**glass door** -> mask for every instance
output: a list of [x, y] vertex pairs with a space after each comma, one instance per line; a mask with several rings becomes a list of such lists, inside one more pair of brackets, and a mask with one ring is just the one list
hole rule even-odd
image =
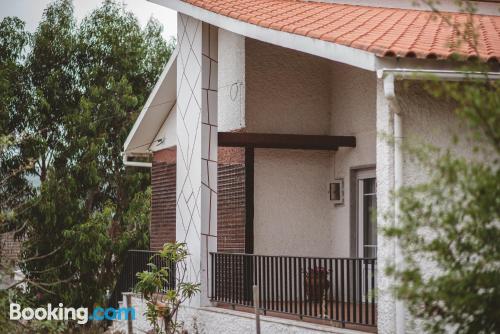
[[376, 185], [375, 170], [358, 171], [356, 180], [357, 186], [357, 212], [358, 234], [358, 256], [366, 258], [376, 258], [377, 254], [377, 230], [376, 213], [375, 213], [377, 204], [376, 201]]

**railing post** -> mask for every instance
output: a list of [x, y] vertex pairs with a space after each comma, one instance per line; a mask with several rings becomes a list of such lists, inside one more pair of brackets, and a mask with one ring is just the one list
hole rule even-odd
[[252, 300], [252, 295], [253, 277], [254, 275], [253, 270], [256, 270], [253, 267], [253, 255], [242, 255], [242, 264], [244, 273], [243, 274], [242, 289], [243, 287], [243, 297], [246, 304], [250, 304]]
[[126, 300], [127, 314], [127, 333], [129, 334], [133, 334], [133, 320], [130, 312], [129, 311], [132, 307], [132, 294], [130, 293], [125, 293]]
[[215, 293], [215, 275], [214, 277], [215, 269], [215, 260], [214, 258], [215, 256], [213, 252], [210, 252], [209, 254], [211, 262], [211, 273], [210, 282], [211, 282], [210, 286], [209, 299], [212, 300], [213, 300]]
[[256, 325], [256, 334], [260, 334], [260, 317], [259, 302], [260, 298], [259, 293], [259, 288], [257, 285], [253, 285], [253, 300], [255, 313]]

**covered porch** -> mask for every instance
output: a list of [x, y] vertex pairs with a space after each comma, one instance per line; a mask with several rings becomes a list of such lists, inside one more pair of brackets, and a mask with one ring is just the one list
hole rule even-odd
[[[367, 331], [376, 331], [376, 235], [371, 220], [360, 224], [373, 229], [360, 236], [360, 247], [353, 248], [354, 256], [335, 254], [330, 233], [343, 233], [342, 229], [333, 226], [332, 208], [345, 206], [343, 182], [328, 183], [332, 153], [341, 148], [356, 148], [356, 136], [300, 135], [245, 133], [218, 133], [219, 150], [218, 183], [218, 252], [210, 252], [210, 300], [220, 307], [226, 307], [252, 313], [257, 302], [263, 314]], [[375, 204], [374, 179], [370, 168], [353, 169], [351, 183], [356, 191], [366, 188], [359, 198], [354, 200], [353, 206], [365, 205], [354, 213], [357, 221], [364, 210], [372, 210]], [[239, 200], [232, 208], [230, 204], [237, 191]], [[253, 285], [258, 289], [258, 300], [253, 293]], [[227, 175], [227, 169], [240, 172]], [[349, 254], [349, 247], [344, 247], [343, 252]], [[227, 238], [240, 242], [227, 243]], [[371, 219], [368, 213], [364, 218]]]
[[373, 215], [376, 205], [375, 156], [375, 122], [376, 98], [370, 92], [376, 88], [376, 79], [372, 73], [295, 51], [249, 39], [240, 40], [238, 36], [219, 29], [219, 43], [238, 45], [245, 50], [240, 60], [244, 65], [219, 53], [217, 205], [217, 250], [209, 253], [208, 292], [210, 300], [219, 307], [253, 312], [254, 302], [252, 287], [257, 286], [259, 293], [258, 307], [266, 314], [281, 317], [376, 332], [377, 318], [376, 293], [376, 222]]

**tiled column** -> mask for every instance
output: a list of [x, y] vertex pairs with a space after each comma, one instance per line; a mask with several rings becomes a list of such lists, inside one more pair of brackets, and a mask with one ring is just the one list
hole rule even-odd
[[176, 232], [177, 241], [186, 242], [190, 253], [187, 279], [192, 282], [202, 282], [202, 293], [191, 301], [192, 306], [208, 305], [210, 270], [209, 252], [216, 251], [217, 217], [217, 80], [217, 29], [191, 17], [178, 13], [178, 44], [179, 50], [177, 76], [177, 106], [178, 110], [177, 125], [177, 189]]

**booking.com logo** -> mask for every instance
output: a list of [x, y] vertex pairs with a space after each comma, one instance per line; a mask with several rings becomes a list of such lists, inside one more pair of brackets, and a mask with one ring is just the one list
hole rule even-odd
[[78, 324], [85, 324], [90, 320], [102, 321], [103, 320], [135, 320], [135, 308], [131, 307], [123, 307], [118, 309], [111, 307], [106, 308], [98, 307], [94, 308], [91, 315], [89, 315], [89, 309], [81, 307], [81, 308], [66, 307], [61, 303], [58, 304], [59, 307], [53, 307], [50, 303], [45, 307], [41, 307], [33, 309], [28, 307], [22, 309], [20, 304], [14, 303], [10, 303], [10, 320], [53, 320], [57, 321], [64, 320], [76, 320]]

